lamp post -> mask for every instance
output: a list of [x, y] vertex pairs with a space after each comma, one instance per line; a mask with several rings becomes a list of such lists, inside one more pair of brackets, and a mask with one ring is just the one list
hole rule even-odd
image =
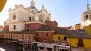
[[42, 37], [43, 49], [43, 51], [45, 51], [44, 45], [45, 47], [44, 40]]
[[24, 51], [25, 42], [24, 41], [24, 34], [22, 35], [23, 47], [23, 51]]
[[33, 40], [31, 36], [30, 35], [31, 43], [31, 50], [32, 48], [32, 42]]

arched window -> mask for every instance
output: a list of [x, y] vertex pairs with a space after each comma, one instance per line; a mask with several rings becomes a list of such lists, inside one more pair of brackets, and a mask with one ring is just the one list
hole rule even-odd
[[88, 15], [86, 15], [86, 21], [88, 19]]

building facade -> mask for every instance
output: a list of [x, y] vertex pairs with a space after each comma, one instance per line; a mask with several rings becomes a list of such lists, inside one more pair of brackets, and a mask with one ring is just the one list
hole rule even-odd
[[75, 30], [81, 29], [80, 28], [80, 22], [79, 24], [75, 24], [74, 28], [75, 26]]
[[51, 20], [51, 14], [47, 12], [47, 11], [44, 7], [44, 5], [42, 5], [42, 9], [40, 10], [38, 10], [35, 6], [35, 2], [33, 0], [30, 2], [30, 6], [27, 8], [25, 8], [22, 4], [18, 5], [16, 4], [14, 9], [9, 8], [9, 12], [8, 10], [9, 14], [9, 19], [4, 22], [5, 29], [7, 29], [9, 31], [16, 31], [29, 30], [36, 30], [37, 29], [43, 25], [45, 25], [46, 20]]
[[55, 31], [50, 27], [45, 25], [39, 28], [38, 29], [37, 31], [36, 29], [36, 36], [37, 42], [43, 42], [52, 43], [53, 41], [53, 35]]

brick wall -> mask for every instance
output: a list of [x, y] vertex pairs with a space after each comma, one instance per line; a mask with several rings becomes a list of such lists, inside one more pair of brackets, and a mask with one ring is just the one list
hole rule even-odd
[[56, 30], [58, 29], [58, 23], [56, 21], [52, 21], [46, 20], [46, 25], [50, 26], [51, 27]]
[[[36, 32], [36, 37], [37, 37], [39, 42], [43, 42], [43, 40], [41, 39], [48, 40], [48, 43], [51, 43], [53, 40], [53, 32]], [[48, 36], [45, 35], [48, 34]], [[37, 35], [38, 33], [38, 37]]]
[[28, 30], [30, 28], [32, 30], [36, 30], [43, 25], [39, 23], [31, 23], [29, 24], [25, 24], [25, 30]]

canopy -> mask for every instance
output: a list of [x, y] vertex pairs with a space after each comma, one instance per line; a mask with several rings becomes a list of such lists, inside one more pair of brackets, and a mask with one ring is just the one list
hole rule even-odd
[[45, 45], [42, 43], [38, 43], [37, 46], [39, 46], [43, 47]]
[[53, 48], [55, 47], [51, 44], [46, 44], [45, 47], [49, 48]]
[[31, 42], [34, 43], [39, 43], [37, 42]]

